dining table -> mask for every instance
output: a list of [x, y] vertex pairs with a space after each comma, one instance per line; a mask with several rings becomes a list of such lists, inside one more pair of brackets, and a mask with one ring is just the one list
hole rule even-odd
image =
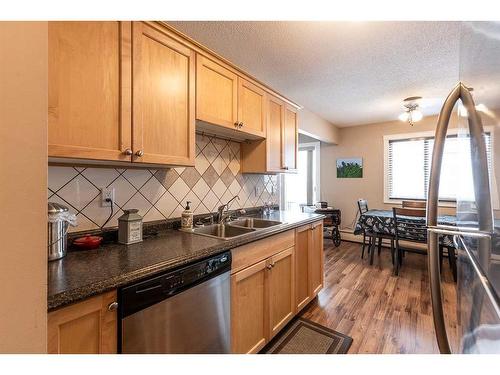
[[[354, 234], [358, 235], [363, 233], [363, 231], [395, 236], [395, 232], [394, 219], [392, 210], [371, 209], [361, 214], [359, 217], [354, 230]], [[493, 245], [493, 249], [500, 249], [500, 219], [494, 219], [494, 232], [492, 237]], [[457, 225], [457, 217], [452, 215], [440, 215], [437, 219], [438, 225], [455, 226]], [[453, 235], [439, 235], [439, 244], [445, 247], [455, 247], [454, 242]], [[413, 223], [421, 223], [424, 227], [426, 224], [426, 217], [405, 217], [405, 221], [410, 221]], [[404, 222], [399, 224], [399, 233], [404, 232]], [[426, 238], [421, 238], [422, 242], [426, 242]], [[373, 261], [373, 257], [371, 257], [371, 264]], [[460, 224], [464, 224], [462, 221]]]
[[[354, 234], [361, 234], [364, 230], [376, 233], [390, 235], [395, 235], [394, 219], [392, 210], [387, 210], [371, 209], [360, 215], [354, 230]], [[457, 219], [456, 216], [448, 215], [438, 216], [438, 224], [441, 225], [456, 226]], [[453, 246], [453, 235], [444, 235], [440, 237], [440, 243], [445, 246]], [[420, 223], [424, 226], [426, 225], [426, 217], [405, 217], [406, 221], [410, 221], [417, 224]], [[400, 232], [404, 232], [404, 223], [400, 223]]]

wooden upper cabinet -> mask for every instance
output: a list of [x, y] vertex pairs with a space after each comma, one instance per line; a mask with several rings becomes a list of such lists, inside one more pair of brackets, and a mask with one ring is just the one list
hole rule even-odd
[[297, 168], [297, 160], [298, 138], [298, 124], [297, 113], [296, 109], [292, 107], [287, 105], [285, 108], [284, 121], [282, 142], [283, 162], [282, 168], [287, 171], [295, 171]]
[[141, 22], [133, 22], [133, 162], [180, 165], [194, 165], [195, 155], [195, 52], [152, 26]]
[[255, 353], [262, 349], [267, 341], [268, 337], [268, 323], [267, 314], [269, 309], [268, 304], [267, 261], [265, 260], [236, 273], [231, 276], [231, 331], [232, 353]]
[[117, 352], [117, 333], [116, 290], [96, 296], [75, 304], [53, 311], [48, 314], [47, 330], [47, 353], [52, 354], [113, 354]]
[[123, 152], [131, 146], [130, 105], [131, 71], [131, 22], [99, 22], [49, 22], [48, 35], [49, 70], [48, 77], [48, 114], [48, 156], [94, 159], [130, 161], [130, 156]]
[[266, 95], [263, 89], [260, 88], [254, 84], [240, 77], [238, 79], [238, 121], [241, 125], [240, 130], [244, 132], [253, 134], [258, 136], [265, 137], [266, 135]]
[[282, 139], [283, 135], [284, 117], [285, 112], [284, 111], [285, 106], [284, 102], [277, 98], [269, 95], [268, 106], [267, 137], [267, 171], [272, 172], [283, 172], [283, 157], [282, 146], [283, 142]]
[[236, 74], [198, 53], [196, 61], [196, 119], [233, 129], [237, 128], [234, 123], [237, 123], [238, 78]]
[[265, 111], [267, 115], [266, 120], [266, 140], [257, 140], [241, 144], [241, 173], [267, 173], [296, 172], [297, 166], [298, 118], [296, 109], [289, 105], [279, 98], [270, 94], [266, 94], [266, 104]]
[[269, 310], [270, 322], [269, 326], [270, 331], [269, 336], [271, 338], [279, 332], [291, 319], [294, 315], [295, 311], [294, 279], [295, 274], [294, 265], [294, 248], [292, 247], [271, 257], [267, 264], [270, 268], [269, 277]]

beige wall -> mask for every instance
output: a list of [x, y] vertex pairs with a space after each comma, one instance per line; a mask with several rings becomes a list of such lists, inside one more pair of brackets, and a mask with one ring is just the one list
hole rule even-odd
[[47, 140], [47, 22], [0, 22], [0, 154], [1, 208], [0, 225], [3, 234], [0, 255], [0, 353], [46, 353], [47, 285], [46, 226]]
[[[344, 128], [340, 128], [340, 143], [336, 145], [322, 145], [321, 152], [321, 198], [342, 210], [342, 228], [351, 227], [357, 211], [357, 199], [362, 198], [367, 199], [371, 208], [391, 209], [392, 205], [384, 203], [384, 163], [383, 136], [385, 135], [427, 131], [434, 130], [437, 122], [437, 116], [425, 117], [413, 127], [399, 121], [371, 124]], [[337, 179], [335, 168], [336, 159], [340, 157], [363, 157], [363, 179]], [[496, 151], [495, 164], [497, 182], [500, 176], [500, 133], [499, 128], [497, 124], [495, 134], [496, 141], [495, 146]], [[453, 214], [455, 209], [449, 208], [440, 208], [440, 212]], [[485, 120], [484, 125], [493, 125], [492, 121]], [[453, 118], [449, 127], [455, 127]], [[500, 211], [496, 211], [495, 215], [499, 217]]]
[[336, 126], [304, 108], [299, 111], [299, 132], [308, 136], [310, 136], [328, 144], [339, 144], [339, 130]]

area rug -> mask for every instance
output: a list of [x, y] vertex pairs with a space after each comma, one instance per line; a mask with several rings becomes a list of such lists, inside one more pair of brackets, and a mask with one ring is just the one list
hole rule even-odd
[[261, 352], [263, 354], [346, 354], [354, 339], [350, 337], [303, 318], [299, 318], [289, 323], [278, 336], [273, 339]]

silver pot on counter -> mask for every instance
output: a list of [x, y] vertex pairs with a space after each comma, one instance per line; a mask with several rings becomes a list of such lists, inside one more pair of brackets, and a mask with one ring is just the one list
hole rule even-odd
[[47, 228], [48, 248], [48, 260], [50, 261], [60, 259], [66, 255], [67, 247], [67, 234], [70, 223], [73, 224], [76, 219], [75, 215], [70, 214], [68, 207], [58, 203], [52, 202], [48, 202], [48, 224]]

